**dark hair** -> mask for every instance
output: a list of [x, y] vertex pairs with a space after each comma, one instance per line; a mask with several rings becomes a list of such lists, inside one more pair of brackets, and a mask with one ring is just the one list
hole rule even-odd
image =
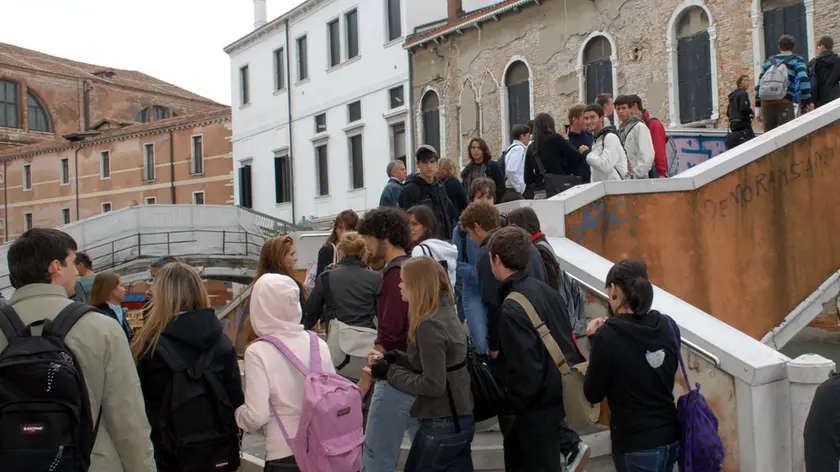
[[483, 159], [482, 163], [489, 162], [492, 158], [489, 147], [485, 140], [479, 137], [473, 137], [469, 142], [467, 147], [468, 155], [471, 162], [472, 160], [471, 150], [473, 143], [477, 142], [483, 154]]
[[487, 193], [495, 199], [496, 187], [495, 182], [491, 179], [487, 177], [481, 177], [474, 180], [470, 185], [468, 197], [471, 203], [476, 198]]
[[631, 107], [633, 102], [631, 97], [628, 95], [620, 95], [614, 99], [614, 106], [617, 107], [621, 105], [625, 105], [626, 106]]
[[541, 232], [541, 228], [539, 219], [532, 207], [521, 207], [513, 210], [507, 216], [507, 223], [518, 226], [533, 235]]
[[498, 228], [501, 224], [501, 217], [498, 210], [495, 206], [485, 202], [473, 202], [466, 207], [460, 218], [460, 224], [463, 231], [473, 230], [477, 224], [485, 231], [491, 231]]
[[634, 103], [640, 111], [645, 111], [642, 100], [638, 95], [632, 94], [634, 95], [630, 95], [631, 105], [630, 103], [631, 108]]
[[610, 102], [608, 101], [612, 98], [612, 94], [608, 93], [601, 93], [596, 99], [596, 104], [600, 105], [602, 108]]
[[526, 125], [521, 124], [517, 124], [512, 127], [511, 132], [511, 140], [520, 140], [521, 136], [530, 133], [530, 128]]
[[392, 207], [379, 207], [366, 212], [357, 227], [357, 232], [363, 236], [369, 236], [381, 241], [387, 241], [392, 245], [399, 248], [408, 248], [411, 243], [407, 216], [402, 210]]
[[540, 113], [535, 117], [532, 129], [533, 140], [532, 140], [535, 151], [539, 151], [540, 146], [552, 135], [556, 133], [556, 129], [555, 122], [552, 116], [547, 113]]
[[407, 215], [412, 216], [422, 225], [424, 229], [421, 241], [435, 237], [437, 233], [437, 222], [433, 211], [426, 205], [421, 204], [413, 206], [407, 211]]
[[518, 272], [526, 269], [530, 259], [532, 242], [531, 237], [525, 230], [516, 226], [507, 226], [495, 232], [488, 243], [488, 247], [491, 258], [498, 256], [504, 266], [510, 270]]
[[89, 255], [83, 252], [77, 252], [75, 256], [75, 265], [81, 265], [87, 269], [92, 271], [93, 267], [92, 260]]
[[439, 159], [439, 156], [437, 152], [432, 146], [428, 145], [423, 145], [419, 147], [415, 154], [415, 161], [425, 163], [430, 161]]
[[598, 114], [598, 116], [603, 118], [605, 116], [605, 112], [602, 106], [597, 103], [593, 103], [586, 106], [584, 113], [590, 112], [594, 112]]
[[642, 260], [631, 260], [625, 259], [614, 265], [607, 274], [606, 283], [607, 289], [612, 283], [621, 290], [625, 297], [629, 309], [636, 315], [642, 315], [646, 314], [650, 311], [653, 301], [653, 287], [648, 278], [647, 266]]
[[778, 45], [780, 51], [793, 51], [796, 45], [796, 41], [794, 37], [790, 35], [784, 34], [779, 38]]
[[749, 75], [745, 74], [740, 76], [739, 77], [736, 82], [736, 85], [739, 89], [745, 79], [749, 79]]
[[338, 236], [336, 230], [340, 224], [346, 231], [351, 231], [355, 229], [359, 221], [359, 218], [356, 212], [352, 210], [344, 210], [337, 215], [334, 222], [333, 229], [327, 241], [328, 244], [335, 244], [338, 240]]
[[831, 51], [833, 50], [833, 46], [834, 44], [833, 39], [829, 36], [822, 36], [819, 40], [817, 44], [819, 46], [823, 46], [826, 50]]
[[9, 269], [9, 275], [12, 286], [17, 289], [30, 284], [43, 283], [48, 284], [52, 283], [48, 268], [54, 260], [58, 260], [62, 266], [66, 266], [65, 260], [72, 251], [76, 251], [78, 247], [74, 239], [68, 234], [59, 230], [48, 228], [34, 228], [25, 232], [12, 242], [7, 255], [7, 262]]

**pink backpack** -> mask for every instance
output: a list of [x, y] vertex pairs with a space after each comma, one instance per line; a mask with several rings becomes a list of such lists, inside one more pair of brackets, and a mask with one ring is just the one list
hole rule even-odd
[[295, 438], [291, 438], [272, 405], [271, 411], [292, 451], [298, 466], [302, 472], [355, 472], [361, 469], [362, 450], [364, 441], [361, 393], [357, 386], [339, 375], [322, 371], [319, 339], [315, 333], [309, 331], [310, 341], [310, 369], [305, 366], [282, 341], [270, 335], [259, 339], [272, 343], [305, 377], [304, 386], [304, 396], [298, 431]]

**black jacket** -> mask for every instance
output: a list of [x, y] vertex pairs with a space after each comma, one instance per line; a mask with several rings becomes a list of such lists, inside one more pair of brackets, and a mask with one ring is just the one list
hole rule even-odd
[[457, 217], [459, 217], [469, 203], [467, 193], [461, 182], [456, 177], [448, 176], [440, 180], [453, 207]]
[[[231, 342], [225, 334], [213, 308], [208, 308], [179, 314], [163, 331], [161, 338], [167, 340], [186, 365], [194, 365], [202, 353], [215, 346], [215, 354], [210, 368], [218, 377], [234, 409], [245, 403], [237, 357]], [[147, 415], [152, 429], [152, 442], [157, 448], [160, 443], [160, 427], [161, 415], [169, 413], [163, 403], [165, 393], [173, 375], [164, 360], [156, 352], [141, 358], [138, 364], [138, 373], [145, 402]]]
[[806, 470], [810, 472], [837, 472], [840, 459], [840, 374], [834, 374], [822, 384], [816, 390], [804, 428], [804, 447]]
[[511, 405], [514, 411], [535, 410], [563, 405], [562, 375], [551, 357], [524, 309], [519, 303], [504, 299], [512, 292], [519, 292], [530, 301], [541, 320], [545, 322], [570, 366], [580, 363], [582, 359], [573, 341], [571, 324], [563, 308], [562, 299], [556, 290], [524, 273], [515, 273], [502, 282], [498, 296], [501, 303], [501, 315], [499, 321], [499, 330], [504, 369], [504, 382], [511, 392]]
[[[546, 138], [542, 143], [533, 142], [527, 149], [525, 161], [525, 182], [527, 186], [540, 182], [543, 177], [539, 172], [535, 160], [538, 153], [541, 158], [547, 174], [560, 175], [578, 175], [579, 169], [585, 162], [584, 156], [570, 144], [568, 140], [556, 132]], [[539, 152], [536, 151], [539, 146]]]
[[751, 120], [754, 115], [754, 111], [751, 107], [749, 95], [745, 90], [737, 89], [729, 93], [729, 101], [727, 115], [730, 122], [730, 130], [735, 131], [739, 131], [751, 128]]
[[449, 241], [452, 236], [456, 219], [455, 209], [442, 184], [436, 180], [430, 183], [416, 173], [408, 177], [399, 200], [400, 206], [403, 210], [407, 210], [416, 205], [423, 204], [428, 205], [434, 212], [438, 225], [437, 239]]
[[[580, 134], [574, 132], [569, 129], [568, 136], [568, 142], [572, 145], [573, 149], [578, 150], [581, 145], [585, 145], [591, 150], [594, 140], [593, 134], [589, 131], [585, 130]], [[576, 174], [581, 178], [582, 183], [586, 184], [591, 182], [591, 168], [585, 159], [586, 155], [591, 151], [587, 151], [581, 154], [585, 157]]]
[[[333, 264], [335, 255], [335, 251], [336, 249], [334, 245], [330, 243], [326, 243], [318, 250], [317, 256], [316, 277], [323, 273], [330, 264]], [[300, 302], [303, 302], [302, 297]]]
[[[342, 259], [333, 269], [327, 270], [316, 279], [316, 284], [305, 305], [304, 328], [310, 330], [318, 320], [326, 322], [333, 318], [351, 326], [375, 328], [374, 321], [376, 314], [376, 296], [382, 279], [379, 273], [369, 269], [359, 257], [349, 256]], [[328, 278], [329, 289], [327, 293], [324, 281]]]
[[817, 107], [822, 106], [840, 97], [840, 56], [832, 51], [821, 55], [811, 61], [809, 68], [809, 74], [811, 78], [811, 90], [813, 101]]
[[493, 181], [496, 187], [496, 202], [501, 200], [500, 195], [504, 194], [505, 190], [505, 177], [504, 170], [499, 163], [491, 159], [487, 159], [481, 164], [477, 164], [473, 161], [470, 161], [461, 172], [461, 180], [467, 193], [474, 179], [473, 175], [477, 167], [482, 167], [478, 173], [482, 173]]
[[613, 454], [642, 451], [670, 444], [680, 439], [673, 389], [678, 366], [677, 345], [667, 319], [657, 311], [652, 311], [645, 315], [620, 315], [612, 317], [594, 334], [590, 336], [591, 350], [584, 388], [585, 397], [593, 404], [607, 398], [611, 412], [610, 425]]
[[126, 335], [126, 336], [130, 344], [133, 338], [133, 331], [130, 326], [128, 320], [124, 314], [122, 322], [118, 316], [110, 307], [107, 303], [95, 307], [98, 311], [107, 316], [113, 319], [118, 322]]

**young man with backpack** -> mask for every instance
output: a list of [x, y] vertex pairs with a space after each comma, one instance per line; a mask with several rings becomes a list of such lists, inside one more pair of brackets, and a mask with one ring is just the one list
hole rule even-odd
[[431, 145], [422, 145], [415, 154], [418, 172], [408, 177], [399, 198], [399, 207], [406, 211], [416, 205], [423, 204], [429, 206], [435, 214], [438, 224], [438, 238], [445, 240], [450, 237], [457, 217], [457, 212], [449, 198], [445, 188], [437, 179], [439, 157], [436, 150]]
[[782, 35], [778, 43], [780, 53], [769, 57], [762, 67], [762, 71], [756, 85], [756, 108], [760, 108], [760, 115], [764, 125], [764, 132], [769, 131], [794, 119], [794, 98], [798, 93], [799, 102], [807, 106], [812, 103], [811, 90], [811, 83], [809, 78], [807, 65], [802, 57], [793, 53], [796, 45], [795, 39], [789, 35]]
[[650, 130], [645, 126], [637, 126], [644, 123], [641, 117], [642, 113], [640, 104], [632, 96], [623, 95], [615, 98], [615, 106], [618, 117], [621, 124], [619, 128], [619, 136], [627, 156], [629, 172], [628, 176], [633, 179], [645, 179], [650, 178], [650, 172], [653, 167], [655, 153]]
[[524, 174], [525, 158], [527, 147], [530, 141], [530, 129], [525, 125], [517, 124], [512, 127], [511, 132], [511, 136], [512, 142], [504, 151], [499, 162], [504, 172], [505, 188], [500, 203], [522, 200], [525, 189]]
[[822, 36], [817, 43], [817, 48], [818, 56], [810, 61], [809, 68], [809, 72], [812, 96], [815, 108], [823, 106], [840, 97], [840, 57], [837, 53], [833, 52], [834, 40], [829, 36]]
[[591, 168], [591, 176], [592, 182], [597, 182], [611, 180], [623, 180], [628, 174], [627, 157], [616, 129], [611, 126], [605, 126], [608, 122], [602, 107], [596, 103], [586, 106], [584, 116], [587, 127], [594, 137], [591, 150], [587, 149], [586, 162]]
[[649, 111], [644, 108], [641, 99], [638, 95], [630, 95], [633, 104], [632, 109], [634, 113], [638, 115], [649, 129], [654, 150], [654, 164], [649, 173], [649, 178], [662, 178], [669, 177], [668, 144], [668, 139], [665, 128], [659, 119], [652, 116]]
[[[118, 323], [86, 305], [73, 303], [67, 296], [73, 294], [77, 272], [74, 264], [77, 245], [71, 236], [59, 230], [35, 228], [24, 233], [10, 245], [8, 256], [11, 281], [16, 290], [11, 300], [11, 309], [4, 308], [0, 320], [0, 405], [18, 402], [13, 412], [0, 407], [0, 429], [3, 433], [0, 460], [5, 472], [33, 472], [37, 470], [51, 470], [55, 472], [156, 472], [148, 420], [136, 368], [123, 331]], [[48, 371], [51, 382], [44, 390], [44, 377]]]

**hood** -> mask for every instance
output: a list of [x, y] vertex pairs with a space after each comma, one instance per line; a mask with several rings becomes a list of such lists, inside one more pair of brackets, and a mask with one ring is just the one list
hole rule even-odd
[[613, 133], [617, 135], [618, 135], [618, 130], [613, 126], [606, 126], [600, 130], [594, 137], [596, 140], [609, 133]]
[[728, 96], [728, 97], [731, 101], [736, 95], [742, 94], [746, 94], [748, 93], [744, 90], [738, 89], [734, 89]]
[[415, 184], [425, 188], [429, 188], [433, 186], [431, 184], [421, 177], [419, 173], [415, 173], [410, 175], [409, 175], [405, 183], [406, 185], [411, 184]]
[[834, 66], [840, 63], [840, 56], [836, 53], [832, 52], [818, 56], [815, 60], [815, 64], [817, 62], [824, 63], [831, 66]]
[[217, 344], [222, 333], [222, 327], [217, 317], [214, 309], [209, 308], [182, 313], [175, 317], [171, 323], [167, 326], [163, 332], [163, 336], [176, 340], [193, 348], [200, 351], [204, 351]]
[[301, 321], [302, 311], [299, 300], [299, 288], [293, 279], [287, 276], [278, 274], [265, 274], [255, 282], [250, 295], [250, 319], [257, 336], [275, 335], [292, 331], [303, 331]]
[[647, 314], [642, 316], [632, 315], [619, 315], [609, 318], [605, 325], [616, 331], [621, 337], [632, 340], [633, 344], [642, 346], [647, 350], [656, 350], [661, 349], [663, 343], [672, 338], [671, 330], [666, 318], [656, 311], [651, 311]]
[[458, 251], [455, 245], [439, 239], [428, 239], [420, 243], [422, 245], [426, 245], [432, 252], [437, 260], [443, 260], [447, 261], [449, 267], [455, 267], [456, 264]]
[[632, 124], [638, 122], [643, 122], [643, 118], [638, 116], [634, 115], [625, 122], [627, 123], [622, 124], [622, 128], [627, 128]]
[[457, 177], [451, 176], [447, 176], [443, 177], [438, 180], [442, 183], [440, 184], [446, 184], [447, 182], [454, 181], [460, 183], [460, 181]]

